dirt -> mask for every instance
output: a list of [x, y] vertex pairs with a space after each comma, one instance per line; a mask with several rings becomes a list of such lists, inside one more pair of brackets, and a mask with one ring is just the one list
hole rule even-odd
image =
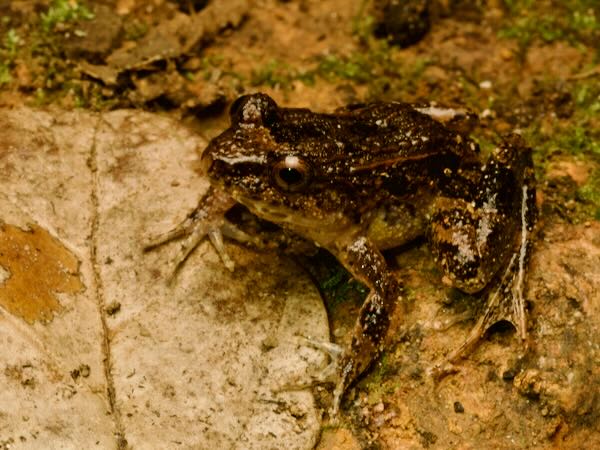
[[[530, 317], [528, 347], [524, 348], [510, 327], [496, 327], [469, 358], [457, 365], [456, 372], [436, 382], [428, 374], [428, 369], [446, 354], [469, 332], [469, 321], [438, 331], [439, 323], [474, 309], [470, 298], [441, 289], [440, 276], [423, 242], [387, 256], [396, 264], [398, 277], [406, 284], [409, 299], [394, 318], [387, 353], [347, 396], [340, 425], [324, 424], [320, 448], [589, 448], [600, 445], [598, 352], [600, 196], [600, 83], [600, 8], [596, 1], [540, 2], [494, 0], [469, 2], [459, 0], [415, 1], [417, 5], [430, 3], [426, 33], [403, 49], [373, 35], [374, 3], [360, 0], [258, 0], [184, 1], [98, 0], [84, 3], [42, 0], [29, 2], [11, 1], [0, 4], [2, 47], [0, 51], [0, 106], [12, 107], [20, 105], [79, 107], [102, 111], [120, 108], [139, 108], [173, 116], [204, 137], [211, 138], [227, 124], [227, 105], [242, 93], [265, 91], [281, 104], [328, 111], [348, 103], [376, 101], [436, 102], [443, 105], [467, 107], [481, 117], [475, 135], [484, 152], [493, 147], [500, 134], [517, 130], [534, 150], [540, 216], [530, 270], [528, 296]], [[359, 301], [328, 300], [333, 335], [342, 342], [352, 323]], [[125, 155], [110, 172], [117, 181], [128, 175], [131, 163]], [[49, 20], [62, 4], [63, 20]]]

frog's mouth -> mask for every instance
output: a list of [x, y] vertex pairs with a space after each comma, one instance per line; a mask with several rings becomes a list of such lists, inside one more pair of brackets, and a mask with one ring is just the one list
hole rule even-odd
[[251, 212], [259, 217], [271, 222], [282, 225], [285, 224], [297, 224], [304, 227], [314, 227], [318, 222], [318, 220], [288, 208], [276, 206], [264, 201], [255, 199], [245, 195], [235, 192], [234, 191], [231, 195], [235, 200], [248, 208]]
[[312, 240], [323, 246], [327, 246], [338, 238], [348, 228], [346, 221], [341, 215], [331, 215], [326, 218], [312, 216], [302, 211], [296, 211], [292, 209], [277, 206], [261, 200], [254, 199], [240, 193], [233, 193], [231, 195], [236, 201], [245, 206], [254, 214], [259, 217], [288, 229], [296, 233]]

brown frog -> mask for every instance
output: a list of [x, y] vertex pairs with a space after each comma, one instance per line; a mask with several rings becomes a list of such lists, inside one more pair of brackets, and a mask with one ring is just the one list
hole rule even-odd
[[343, 392], [381, 354], [391, 315], [401, 296], [401, 287], [388, 268], [381, 251], [401, 245], [423, 235], [427, 237], [432, 251], [444, 274], [444, 282], [468, 293], [485, 292], [486, 303], [483, 313], [463, 345], [449, 355], [449, 361], [455, 360], [473, 345], [491, 325], [501, 320], [511, 321], [524, 340], [526, 333], [523, 285], [530, 244], [529, 238], [536, 216], [533, 166], [530, 151], [515, 134], [508, 136], [486, 161], [482, 161], [477, 144], [450, 125], [444, 125], [443, 111], [435, 108], [419, 108], [403, 103], [380, 103], [347, 106], [329, 114], [314, 113], [307, 109], [281, 108], [266, 94], [241, 96], [230, 108], [231, 126], [211, 141], [201, 157], [201, 164], [211, 183], [211, 188], [195, 211], [177, 228], [155, 240], [151, 247], [185, 234], [183, 249], [176, 262], [177, 267], [201, 240], [208, 236], [228, 268], [234, 269], [223, 245], [223, 235], [239, 241], [257, 244], [256, 239], [239, 230], [225, 219], [225, 213], [238, 202], [254, 214], [328, 250], [359, 280], [370, 289], [362, 306], [349, 345], [338, 358], [332, 412], [336, 414]]

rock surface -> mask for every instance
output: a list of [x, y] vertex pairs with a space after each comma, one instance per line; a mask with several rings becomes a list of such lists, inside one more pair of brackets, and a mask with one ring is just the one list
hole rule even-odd
[[194, 252], [172, 285], [167, 283], [169, 260], [179, 248], [175, 242], [145, 255], [141, 249], [148, 237], [173, 227], [193, 206], [208, 184], [192, 170], [192, 163], [205, 142], [173, 121], [146, 113], [120, 111], [99, 115], [80, 112], [44, 112], [22, 108], [0, 111], [0, 212], [0, 332], [3, 394], [0, 398], [0, 443], [11, 448], [218, 448], [312, 448], [320, 432], [320, 417], [310, 390], [282, 390], [288, 380], [302, 378], [328, 363], [320, 352], [300, 345], [299, 334], [326, 341], [329, 336], [326, 314], [316, 288], [291, 260], [230, 246], [238, 268], [232, 274], [224, 268], [211, 246], [204, 244]]

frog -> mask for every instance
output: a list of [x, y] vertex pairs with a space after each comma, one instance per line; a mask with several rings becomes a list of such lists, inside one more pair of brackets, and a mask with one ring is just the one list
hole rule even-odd
[[148, 243], [150, 249], [176, 238], [183, 238], [181, 250], [173, 262], [176, 269], [202, 240], [209, 239], [227, 268], [234, 271], [234, 263], [226, 251], [225, 238], [260, 248], [262, 242], [227, 219], [227, 211], [240, 204], [260, 219], [276, 225], [287, 235], [293, 235], [331, 253], [368, 290], [346, 348], [335, 348], [329, 379], [334, 381], [331, 416], [337, 415], [344, 392], [384, 353], [386, 334], [397, 305], [405, 300], [402, 283], [395, 277], [382, 252], [425, 237], [442, 274], [442, 283], [467, 293], [480, 295], [484, 302], [478, 319], [463, 343], [449, 353], [446, 360], [453, 363], [473, 348], [491, 326], [501, 320], [512, 323], [523, 342], [527, 336], [524, 289], [533, 231], [537, 215], [532, 151], [518, 134], [507, 134], [486, 158], [475, 140], [452, 122], [455, 115], [440, 107], [396, 102], [378, 102], [348, 105], [327, 113], [303, 108], [281, 107], [268, 94], [257, 93], [240, 96], [230, 107], [230, 126], [210, 141], [200, 157], [201, 172], [210, 179], [210, 187], [195, 210], [178, 226]]

